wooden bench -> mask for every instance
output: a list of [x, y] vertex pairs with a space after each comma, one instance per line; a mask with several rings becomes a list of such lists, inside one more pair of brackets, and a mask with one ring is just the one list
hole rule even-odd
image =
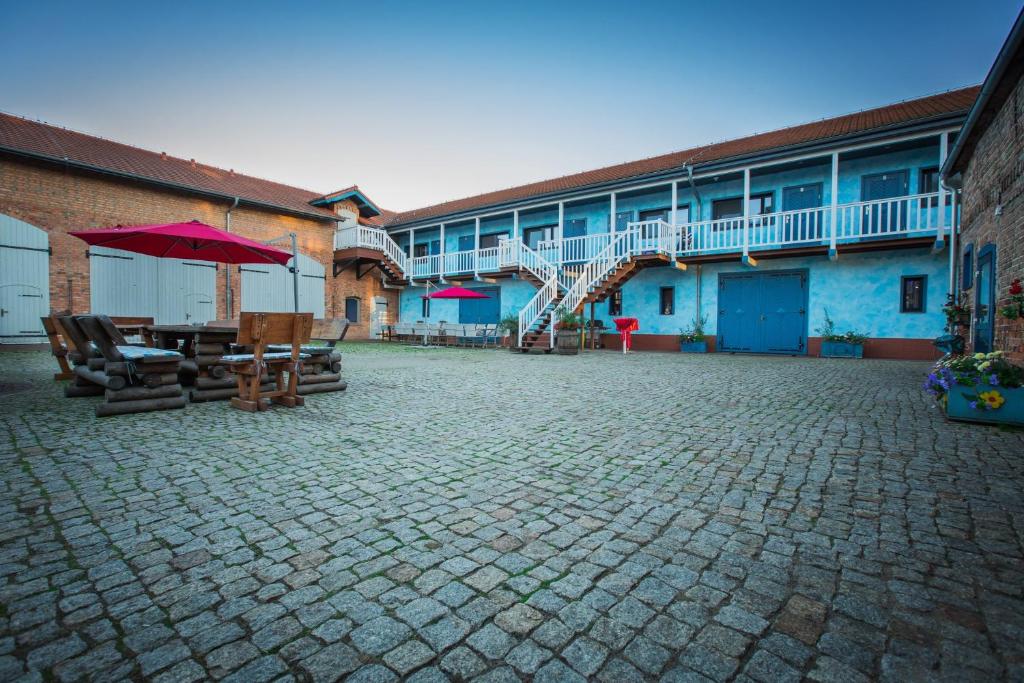
[[[310, 341], [324, 342], [319, 345], [302, 345], [299, 351], [309, 357], [300, 363], [298, 375], [298, 385], [297, 394], [302, 395], [339, 391], [347, 389], [347, 383], [341, 377], [341, 353], [336, 347], [344, 338], [350, 326], [349, 321], [344, 318], [313, 319]], [[288, 350], [286, 345], [269, 345], [268, 350], [278, 352]]]
[[182, 408], [186, 402], [178, 376], [183, 355], [176, 351], [127, 344], [119, 329], [108, 316], [101, 315], [73, 316], [72, 326], [76, 324], [103, 360], [95, 363], [88, 361], [89, 378], [105, 388], [104, 394], [106, 402], [95, 407], [98, 417], [122, 414]]
[[63, 330], [56, 315], [52, 315], [40, 317], [49, 342], [52, 354], [56, 359], [60, 368], [60, 372], [54, 374], [54, 380], [70, 380], [75, 376], [68, 360], [69, 351]]

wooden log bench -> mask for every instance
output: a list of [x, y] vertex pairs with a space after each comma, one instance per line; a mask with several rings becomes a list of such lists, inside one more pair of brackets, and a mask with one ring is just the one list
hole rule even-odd
[[132, 413], [181, 408], [187, 403], [178, 380], [182, 354], [172, 350], [127, 345], [118, 329], [109, 317], [101, 315], [74, 316], [74, 321], [106, 362], [102, 370], [87, 370], [100, 374], [107, 381], [103, 385], [105, 402], [96, 407], [96, 415], [100, 417]]

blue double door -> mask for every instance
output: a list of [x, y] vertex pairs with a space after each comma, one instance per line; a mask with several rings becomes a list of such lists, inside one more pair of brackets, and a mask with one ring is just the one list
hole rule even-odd
[[761, 273], [748, 272], [719, 275], [717, 350], [727, 352], [806, 354], [808, 277], [806, 271], [778, 271]]
[[466, 324], [494, 324], [499, 322], [501, 305], [500, 296], [500, 287], [473, 287], [474, 291], [487, 295], [488, 299], [464, 299], [459, 301], [459, 323]]

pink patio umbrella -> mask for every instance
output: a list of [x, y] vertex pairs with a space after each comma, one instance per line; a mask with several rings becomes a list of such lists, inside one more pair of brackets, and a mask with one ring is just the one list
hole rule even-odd
[[265, 263], [286, 265], [293, 255], [287, 252], [193, 220], [192, 222], [120, 227], [83, 231], [69, 232], [91, 245], [109, 247], [164, 258], [185, 258], [223, 263], [242, 264]]
[[424, 295], [420, 298], [431, 299], [488, 299], [492, 297], [477, 291], [457, 286], [453, 286], [442, 290], [437, 291], [433, 293]]

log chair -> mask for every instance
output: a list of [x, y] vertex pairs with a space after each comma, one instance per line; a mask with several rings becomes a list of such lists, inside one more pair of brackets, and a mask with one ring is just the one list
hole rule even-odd
[[67, 357], [69, 352], [65, 341], [62, 329], [56, 315], [52, 315], [40, 317], [49, 342], [52, 354], [56, 359], [60, 368], [60, 372], [54, 374], [54, 380], [66, 380], [74, 378], [74, 374]]
[[[253, 353], [233, 354], [222, 357], [220, 363], [228, 366], [236, 374], [238, 385], [238, 396], [231, 398], [231, 406], [251, 412], [267, 410], [271, 402], [289, 407], [304, 405], [304, 399], [297, 394], [299, 365], [301, 360], [309, 357], [301, 352], [301, 346], [310, 340], [313, 317], [311, 313], [266, 313], [242, 312], [240, 316], [236, 344], [240, 346], [252, 346]], [[263, 372], [273, 370], [276, 375], [275, 388], [270, 391], [261, 390]], [[268, 345], [288, 344], [289, 351], [268, 352]], [[288, 375], [287, 386], [284, 377], [286, 371]]]

